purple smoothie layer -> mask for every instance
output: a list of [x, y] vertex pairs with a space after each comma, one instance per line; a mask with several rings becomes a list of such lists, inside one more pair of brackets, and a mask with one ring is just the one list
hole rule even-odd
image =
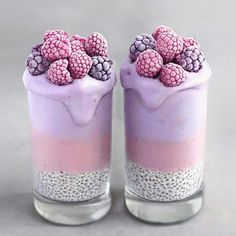
[[52, 135], [58, 135], [64, 137], [79, 138], [83, 138], [84, 136], [97, 135], [104, 133], [110, 132], [111, 126], [111, 116], [110, 118], [112, 103], [112, 90], [115, 84], [115, 75], [109, 80], [105, 81], [101, 81], [94, 79], [87, 75], [82, 79], [75, 80], [72, 84], [64, 86], [57, 86], [48, 81], [45, 74], [37, 76], [33, 76], [26, 70], [23, 76], [24, 85], [29, 92], [29, 103], [31, 123], [34, 128]]
[[204, 68], [197, 73], [192, 73], [186, 72], [187, 77], [185, 83], [182, 84], [176, 87], [166, 87], [157, 79], [144, 78], [138, 75], [135, 69], [135, 65], [127, 60], [121, 68], [121, 83], [125, 90], [125, 103], [126, 125], [126, 130], [128, 137], [137, 137], [141, 138], [167, 142], [184, 140], [198, 133], [206, 119], [206, 112], [207, 104], [206, 100], [207, 92], [207, 80], [211, 77], [211, 72], [209, 66], [205, 64]]

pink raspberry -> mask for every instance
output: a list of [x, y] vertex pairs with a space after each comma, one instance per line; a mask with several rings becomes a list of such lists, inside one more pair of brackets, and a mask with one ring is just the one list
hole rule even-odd
[[47, 59], [52, 62], [57, 60], [60, 59], [64, 59], [68, 58], [71, 54], [71, 45], [69, 39], [64, 36], [58, 35], [48, 38], [41, 47], [41, 52], [43, 56]]
[[44, 40], [45, 41], [51, 37], [54, 36], [60, 35], [65, 37], [67, 38], [70, 36], [63, 30], [47, 30], [44, 34], [43, 38]]
[[176, 64], [172, 63], [167, 63], [169, 64], [164, 65], [161, 70], [160, 76], [160, 80], [165, 86], [170, 87], [174, 87], [179, 85], [185, 81], [185, 73], [184, 69], [180, 66]]
[[72, 49], [72, 52], [83, 51], [85, 51], [85, 46], [86, 38], [80, 36], [76, 34], [77, 35], [72, 36], [70, 40], [71, 45]]
[[91, 58], [84, 52], [83, 51], [80, 51], [73, 53], [69, 59], [69, 71], [70, 71], [73, 78], [75, 79], [79, 79], [83, 77], [88, 74], [89, 71], [91, 67], [93, 62]]
[[157, 50], [163, 58], [164, 62], [168, 62], [173, 61], [178, 54], [180, 54], [183, 49], [183, 42], [182, 38], [175, 33], [173, 32], [167, 32], [159, 35], [158, 39], [157, 37], [156, 47], [157, 45]]
[[85, 49], [87, 54], [92, 57], [93, 56], [107, 56], [108, 54], [108, 44], [105, 38], [102, 34], [95, 32], [94, 31], [88, 38], [85, 44]]
[[136, 70], [139, 75], [145, 77], [153, 78], [157, 76], [157, 75], [160, 71], [163, 64], [163, 60], [159, 53], [156, 51], [151, 49], [147, 49], [147, 50], [141, 53], [138, 57], [136, 61]]
[[188, 38], [183, 38], [183, 44], [184, 48], [186, 48], [190, 46], [194, 46], [200, 48], [200, 44], [199, 43], [195, 38], [190, 37]]
[[53, 83], [57, 85], [66, 85], [72, 83], [73, 79], [70, 75], [69, 71], [67, 70], [68, 64], [68, 60], [66, 59], [59, 59], [51, 64], [48, 70], [47, 75], [48, 80], [49, 80]]
[[174, 31], [170, 28], [166, 26], [160, 25], [162, 26], [158, 26], [156, 29], [152, 34], [153, 38], [156, 40], [157, 40], [158, 36], [163, 33], [172, 32]]

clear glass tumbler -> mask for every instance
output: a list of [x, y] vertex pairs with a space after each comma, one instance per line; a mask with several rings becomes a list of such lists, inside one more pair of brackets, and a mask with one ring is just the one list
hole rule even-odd
[[179, 86], [175, 87], [166, 87], [157, 79], [152, 79], [140, 77], [136, 72], [134, 63], [126, 61], [121, 68], [121, 80], [124, 92], [125, 131], [126, 139], [126, 153], [127, 157], [126, 170], [125, 201], [126, 206], [129, 212], [138, 218], [148, 222], [159, 223], [172, 223], [185, 220], [196, 214], [201, 208], [203, 201], [203, 178], [205, 134], [207, 110], [207, 82], [211, 74], [210, 68], [207, 64], [197, 73], [192, 73], [186, 72], [187, 76], [185, 82]]
[[75, 80], [72, 84], [64, 86], [58, 86], [51, 83], [47, 80], [45, 74], [32, 77], [26, 69], [24, 76], [24, 84], [28, 92], [29, 111], [32, 130], [32, 146], [33, 168], [34, 184], [33, 188], [35, 208], [40, 215], [50, 221], [61, 224], [76, 225], [88, 223], [99, 219], [105, 215], [109, 210], [111, 205], [110, 186], [111, 131], [112, 117], [112, 90], [115, 83], [115, 78], [105, 81], [99, 81], [87, 76], [80, 80]]

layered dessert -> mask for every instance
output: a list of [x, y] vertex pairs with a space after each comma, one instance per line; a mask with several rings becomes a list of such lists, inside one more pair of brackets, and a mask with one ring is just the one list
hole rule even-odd
[[211, 71], [196, 39], [183, 37], [179, 35], [173, 30], [165, 26], [159, 26], [151, 35], [145, 34], [138, 35], [130, 47], [129, 56], [121, 67], [121, 82], [124, 89], [125, 107], [125, 126], [127, 159], [126, 172], [126, 184], [129, 191], [142, 198], [149, 200], [166, 202], [180, 200], [187, 198], [200, 190], [203, 180], [204, 149], [207, 109], [207, 82], [211, 75]]
[[63, 30], [50, 30], [45, 32], [42, 43], [35, 45], [27, 59], [27, 65], [23, 77], [23, 81], [28, 93], [29, 109], [32, 132], [32, 150], [34, 174], [34, 192], [44, 197], [54, 200], [69, 202], [83, 201], [95, 198], [106, 192], [109, 187], [110, 175], [109, 170], [111, 151], [111, 124], [112, 102], [112, 90], [115, 84], [112, 61], [108, 57], [108, 45], [104, 36], [99, 33], [93, 33], [87, 38], [76, 35], [70, 36]]

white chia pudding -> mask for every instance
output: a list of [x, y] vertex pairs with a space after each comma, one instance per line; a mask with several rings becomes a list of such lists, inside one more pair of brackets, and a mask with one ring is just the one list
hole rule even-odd
[[50, 199], [55, 200], [69, 202], [84, 201], [92, 199], [97, 197], [101, 195], [105, 192], [110, 180], [110, 174], [109, 169], [107, 166], [106, 168], [93, 172], [73, 174], [61, 171], [59, 172], [51, 172], [43, 170], [34, 169], [34, 191], [41, 195]]
[[141, 166], [129, 161], [127, 164], [127, 169], [126, 173], [127, 183], [128, 187], [131, 191], [139, 196], [148, 200], [161, 201], [173, 201], [185, 199], [193, 194], [198, 191], [201, 187], [203, 179], [203, 161], [198, 162], [198, 163], [190, 168], [175, 172], [164, 172], [149, 170]]

